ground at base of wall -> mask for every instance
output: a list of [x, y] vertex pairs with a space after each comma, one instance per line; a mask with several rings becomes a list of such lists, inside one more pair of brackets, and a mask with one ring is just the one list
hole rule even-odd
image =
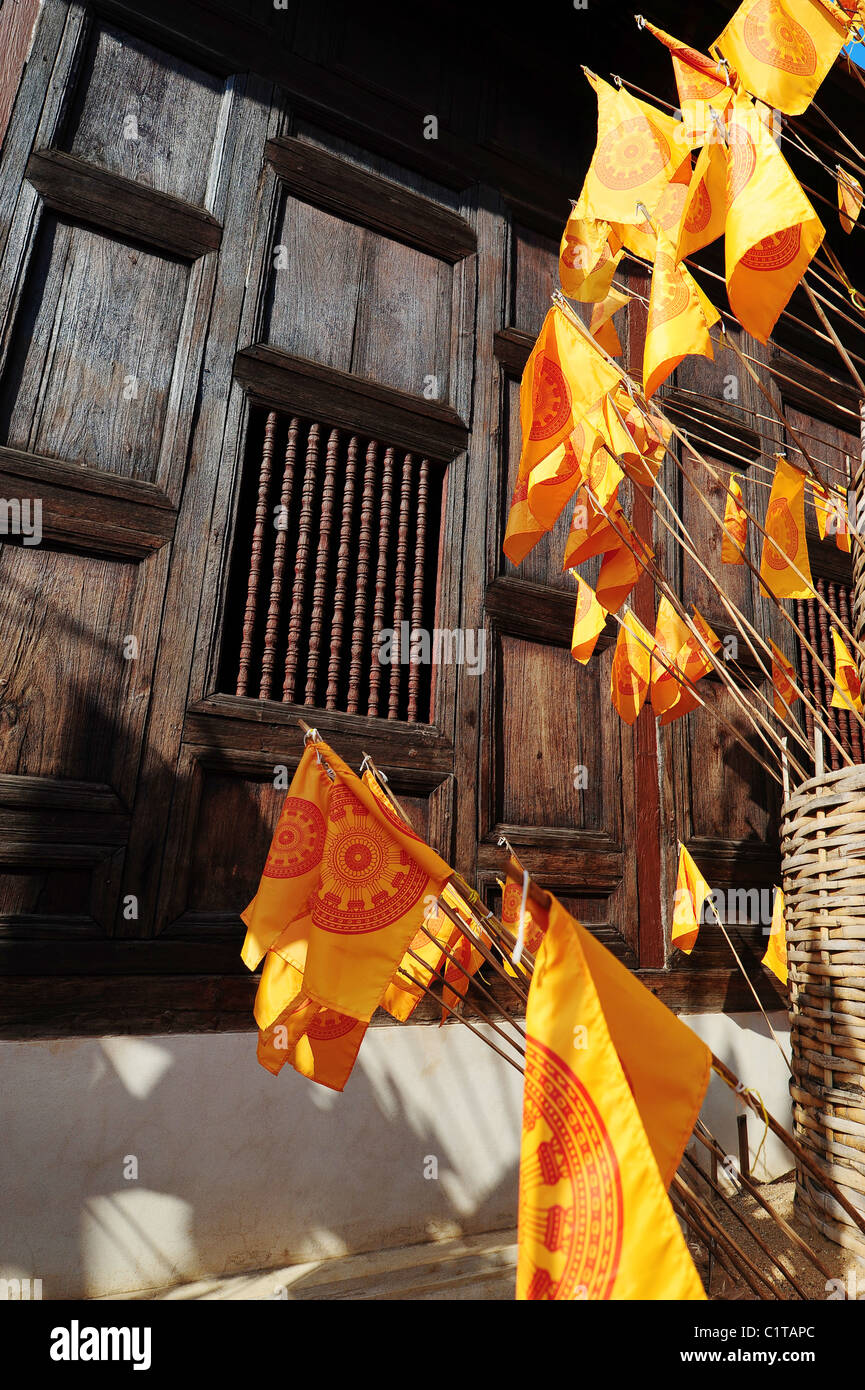
[[106, 1301], [121, 1299], [152, 1300], [376, 1300], [460, 1300], [471, 1301], [514, 1300], [517, 1233], [512, 1230], [293, 1265], [285, 1268], [200, 1280], [166, 1289], [114, 1296]]

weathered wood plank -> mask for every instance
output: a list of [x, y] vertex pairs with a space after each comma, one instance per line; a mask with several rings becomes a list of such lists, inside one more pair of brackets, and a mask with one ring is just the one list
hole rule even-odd
[[211, 214], [168, 193], [164, 193], [55, 149], [34, 150], [27, 164], [26, 177], [50, 207], [65, 215], [80, 219], [124, 237], [128, 236], [183, 259], [193, 260], [219, 248], [223, 228]]
[[452, 263], [474, 252], [477, 247], [477, 238], [472, 228], [462, 217], [380, 175], [369, 173], [326, 151], [293, 137], [284, 136], [267, 141], [266, 155], [280, 178], [293, 193], [317, 206]]

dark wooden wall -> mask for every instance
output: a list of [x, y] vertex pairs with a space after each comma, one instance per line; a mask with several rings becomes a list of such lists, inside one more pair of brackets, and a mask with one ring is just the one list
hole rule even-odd
[[[0, 171], [0, 496], [43, 499], [43, 541], [35, 547], [7, 537], [0, 550], [0, 1029], [6, 1036], [250, 1027], [254, 984], [239, 965], [240, 911], [254, 890], [282, 797], [274, 771], [297, 763], [302, 714], [354, 764], [371, 752], [432, 842], [496, 901], [500, 835], [614, 950], [677, 1007], [748, 1007], [748, 997], [711, 941], [667, 971], [661, 905], [672, 897], [676, 835], [698, 848], [713, 882], [773, 882], [778, 798], [748, 759], [695, 716], [656, 741], [649, 713], [630, 731], [609, 705], [612, 629], [585, 670], [569, 658], [574, 585], [561, 571], [563, 526], [515, 571], [500, 548], [519, 449], [518, 378], [557, 281], [558, 238], [595, 137], [578, 61], [606, 67], [620, 31], [607, 19], [551, 6], [518, 45], [495, 8], [367, 11], [352, 5], [99, 4], [46, 0], [11, 115]], [[377, 708], [350, 696], [352, 660], [369, 681], [372, 625], [392, 619], [398, 587], [440, 626], [486, 633], [486, 673], [441, 665], [410, 707], [407, 687]], [[745, 439], [758, 435], [748, 383], [738, 409], [723, 404], [722, 365], [679, 372], [674, 387], [699, 386]], [[702, 581], [655, 537], [667, 570], [715, 622]], [[280, 550], [268, 513], [292, 481], [289, 540]], [[283, 670], [293, 650], [301, 673], [281, 700]], [[716, 541], [682, 497], [687, 517], [709, 551]], [[632, 361], [640, 360], [640, 314], [627, 330]], [[264, 654], [279, 676], [260, 699]], [[308, 677], [313, 649], [333, 681]], [[589, 787], [574, 789], [575, 765], [589, 768]], [[763, 951], [757, 933], [744, 931], [743, 950]], [[425, 139], [426, 117], [438, 119], [438, 139]], [[812, 395], [785, 401], [813, 413]], [[290, 438], [305, 444], [288, 466]]]

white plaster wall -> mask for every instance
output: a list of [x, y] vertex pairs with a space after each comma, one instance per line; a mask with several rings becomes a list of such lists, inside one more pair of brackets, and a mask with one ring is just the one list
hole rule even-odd
[[[257, 1065], [253, 1034], [170, 1036], [0, 1043], [0, 1277], [42, 1279], [44, 1299], [118, 1293], [448, 1235], [507, 1229], [515, 1224], [521, 1105], [521, 1077], [466, 1029], [406, 1026], [371, 1029], [343, 1095], [312, 1085], [287, 1068], [275, 1079]], [[789, 1116], [785, 1068], [772, 1043], [752, 1015], [691, 1017], [687, 1020], [738, 1075], [761, 1091], [768, 1106], [783, 1121]], [[725, 1085], [713, 1079], [706, 1106], [707, 1123], [735, 1155], [737, 1102]], [[775, 1176], [791, 1165], [771, 1136], [759, 1177]], [[423, 1177], [428, 1155], [438, 1160], [438, 1179]], [[123, 1176], [130, 1155], [138, 1161], [137, 1181]], [[753, 1155], [763, 1127], [748, 1121]]]

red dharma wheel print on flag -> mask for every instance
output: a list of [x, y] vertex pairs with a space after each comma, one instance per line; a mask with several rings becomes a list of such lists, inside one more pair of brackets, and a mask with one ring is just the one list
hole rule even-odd
[[728, 165], [727, 172], [727, 200], [729, 205], [738, 197], [750, 181], [756, 167], [756, 151], [754, 143], [745, 126], [737, 122], [731, 122], [728, 127], [727, 138]]
[[707, 189], [705, 179], [701, 177], [697, 185], [685, 218], [685, 230], [692, 234], [697, 234], [703, 231], [709, 223], [712, 209], [710, 196]]
[[671, 157], [670, 147], [665, 137], [642, 116], [637, 116], [623, 122], [603, 137], [598, 147], [593, 167], [598, 180], [613, 191], [621, 191], [640, 187], [665, 169]]
[[[515, 935], [518, 928], [522, 894], [521, 887], [509, 880], [505, 885], [502, 903], [502, 921]], [[524, 942], [527, 949], [533, 953], [537, 951], [544, 937], [544, 929], [537, 922], [527, 908]], [[579, 620], [587, 615], [590, 609], [592, 596], [589, 588], [581, 585], [577, 605], [577, 619]]]
[[789, 561], [794, 561], [798, 551], [799, 532], [786, 498], [776, 498], [770, 504], [767, 510], [765, 529], [769, 534], [766, 541], [765, 551], [767, 564], [775, 570], [785, 570]]
[[687, 286], [678, 272], [673, 258], [664, 249], [659, 249], [656, 256], [650, 308], [646, 330], [647, 334], [685, 311], [689, 306], [690, 298]]
[[534, 1266], [520, 1292], [525, 1299], [602, 1300], [611, 1297], [621, 1250], [623, 1230], [623, 1198], [616, 1154], [597, 1109], [581, 1081], [552, 1050], [528, 1036], [525, 1070], [524, 1132], [540, 1130], [542, 1138], [520, 1168], [519, 1211], [520, 1238], [535, 1248]]
[[311, 1020], [306, 1029], [307, 1036], [314, 1041], [332, 1041], [349, 1033], [358, 1023], [357, 1019], [330, 1009], [321, 1009]]
[[404, 848], [380, 826], [364, 804], [345, 786], [334, 787], [331, 799], [327, 835], [322, 859], [321, 882], [311, 899], [311, 915], [316, 927], [336, 933], [353, 934], [379, 930], [404, 917], [421, 899], [429, 884], [426, 874]]
[[795, 20], [777, 0], [758, 0], [745, 19], [744, 40], [750, 52], [761, 62], [780, 71], [799, 76], [811, 76], [817, 71], [817, 54], [815, 45], [806, 29]]
[[614, 677], [618, 691], [624, 699], [642, 701], [648, 690], [648, 682], [642, 675], [631, 666], [623, 661], [614, 661], [613, 668]]
[[740, 264], [751, 270], [772, 272], [781, 269], [795, 261], [799, 253], [801, 242], [801, 226], [796, 224], [761, 240], [742, 257]]
[[571, 413], [571, 393], [559, 363], [542, 353], [535, 366], [532, 387], [532, 407], [533, 419], [530, 435], [530, 440], [539, 441], [552, 437], [564, 427]]
[[315, 804], [300, 797], [287, 796], [284, 803], [263, 871], [265, 876], [273, 878], [286, 878], [299, 876], [308, 873], [321, 860], [325, 839], [325, 821], [321, 811]]

